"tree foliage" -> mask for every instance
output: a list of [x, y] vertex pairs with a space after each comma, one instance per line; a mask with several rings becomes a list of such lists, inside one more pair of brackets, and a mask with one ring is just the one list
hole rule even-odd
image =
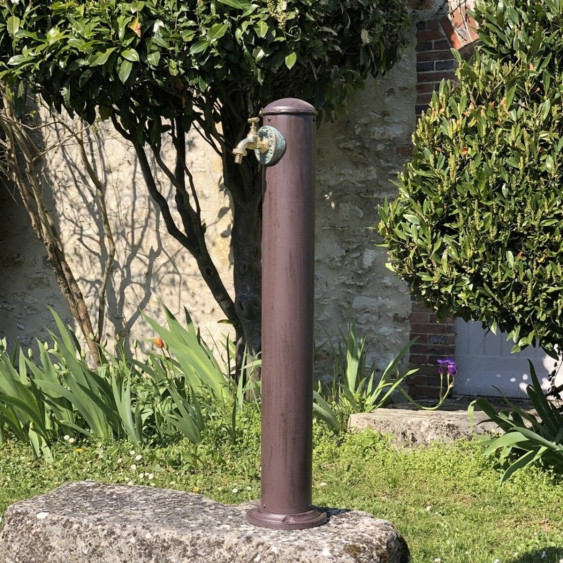
[[[225, 314], [254, 350], [259, 348], [260, 282], [260, 216], [261, 186], [257, 163], [247, 157], [241, 166], [234, 165], [231, 150], [244, 135], [247, 118], [272, 100], [289, 96], [304, 98], [330, 118], [349, 101], [354, 90], [362, 86], [367, 76], [389, 69], [399, 56], [405, 41], [408, 13], [405, 0], [154, 0], [134, 1], [100, 0], [43, 2], [0, 0], [0, 79], [15, 88], [21, 105], [28, 87], [41, 94], [51, 107], [78, 115], [89, 123], [110, 118], [116, 130], [134, 145], [151, 196], [159, 206], [168, 230], [195, 258], [202, 275]], [[204, 225], [200, 211], [197, 188], [186, 162], [186, 134], [195, 128], [223, 159], [223, 180], [233, 199], [232, 241], [236, 300], [232, 300], [207, 250]], [[147, 146], [175, 189], [175, 211], [159, 190], [146, 156]], [[161, 153], [164, 138], [172, 139], [175, 165], [168, 165]]]
[[142, 142], [158, 145], [167, 120], [180, 116], [186, 131], [195, 121], [220, 121], [218, 102], [227, 103], [233, 90], [242, 91], [249, 96], [253, 110], [277, 96], [294, 92], [330, 112], [335, 112], [348, 100], [352, 89], [358, 87], [367, 76], [387, 69], [396, 61], [403, 43], [406, 18], [405, 6], [402, 2], [334, 1], [253, 2], [249, 0], [185, 1], [180, 0], [119, 2], [112, 0], [25, 3], [11, 2], [4, 8], [0, 28], [4, 69], [0, 77], [11, 82], [34, 84], [45, 98], [59, 110], [64, 106], [71, 114], [75, 112], [91, 123], [98, 114], [101, 118], [114, 117], [124, 129]]
[[391, 267], [410, 284], [412, 291], [438, 311], [468, 320], [480, 320], [487, 326], [509, 332], [518, 350], [537, 341], [548, 351], [563, 343], [563, 197], [561, 189], [563, 178], [563, 3], [559, 0], [504, 0], [498, 3], [487, 0], [478, 4], [474, 14], [480, 26], [480, 42], [471, 61], [458, 60], [457, 85], [444, 82], [419, 122], [414, 137], [414, 153], [398, 180], [399, 197], [381, 208], [379, 230], [388, 245]]

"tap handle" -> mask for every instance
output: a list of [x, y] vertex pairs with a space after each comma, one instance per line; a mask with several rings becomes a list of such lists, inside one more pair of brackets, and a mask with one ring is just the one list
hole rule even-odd
[[260, 121], [260, 118], [258, 117], [252, 117], [248, 119], [248, 123], [250, 124], [250, 133], [256, 133], [257, 129], [257, 126]]

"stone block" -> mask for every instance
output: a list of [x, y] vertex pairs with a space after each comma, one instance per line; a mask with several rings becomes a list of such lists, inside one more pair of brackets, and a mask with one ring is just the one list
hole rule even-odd
[[298, 531], [283, 531], [257, 528], [247, 523], [245, 512], [254, 505], [250, 503], [233, 506], [220, 504], [200, 495], [141, 486], [107, 485], [86, 481], [64, 485], [50, 493], [16, 503], [9, 507], [5, 515], [5, 525], [0, 535], [0, 560], [4, 563], [147, 563], [151, 562], [196, 563], [272, 562], [281, 563], [339, 562], [408, 563], [410, 559], [407, 544], [391, 523], [362, 512], [330, 509], [328, 523], [318, 528]]
[[354, 414], [350, 417], [349, 425], [352, 430], [358, 431], [369, 429], [392, 436], [392, 442], [397, 445], [404, 446], [426, 446], [437, 440], [446, 444], [462, 438], [470, 439], [473, 435], [486, 433], [495, 434], [501, 433], [498, 426], [491, 422], [485, 422], [487, 415], [479, 410], [474, 413], [474, 423], [472, 427], [467, 411], [437, 411], [402, 409], [378, 409], [371, 413]]

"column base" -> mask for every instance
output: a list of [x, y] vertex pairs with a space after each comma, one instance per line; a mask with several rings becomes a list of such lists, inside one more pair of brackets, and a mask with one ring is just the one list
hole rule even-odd
[[247, 511], [247, 521], [255, 526], [273, 529], [290, 530], [296, 530], [312, 528], [320, 526], [327, 522], [327, 513], [313, 507], [309, 510], [305, 512], [293, 514], [280, 514], [267, 512], [258, 507]]

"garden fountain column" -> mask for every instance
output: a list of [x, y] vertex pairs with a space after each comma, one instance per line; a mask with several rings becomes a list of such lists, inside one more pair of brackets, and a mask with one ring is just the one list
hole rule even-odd
[[312, 405], [314, 266], [314, 162], [315, 108], [306, 102], [292, 98], [275, 101], [262, 110], [263, 129], [274, 128], [282, 145], [285, 140], [285, 151], [277, 162], [264, 167], [262, 258], [262, 490], [260, 505], [247, 513], [249, 522], [258, 526], [280, 529], [303, 529], [321, 525], [327, 521], [327, 515], [312, 506]]

